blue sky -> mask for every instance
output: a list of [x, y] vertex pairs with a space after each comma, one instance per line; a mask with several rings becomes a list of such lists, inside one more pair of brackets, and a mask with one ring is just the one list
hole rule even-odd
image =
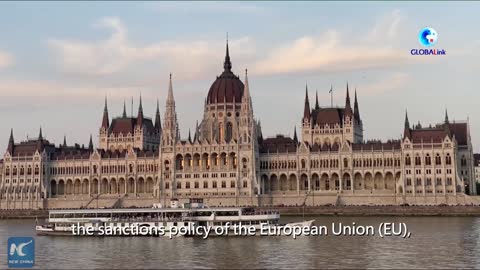
[[[294, 126], [299, 126], [303, 110], [305, 83], [309, 87], [311, 101], [318, 89], [321, 106], [330, 106], [329, 88], [333, 84], [335, 105], [344, 106], [346, 81], [352, 88], [357, 88], [366, 139], [388, 139], [401, 137], [406, 108], [412, 123], [434, 124], [443, 120], [446, 107], [451, 120], [462, 121], [469, 120], [475, 151], [480, 150], [480, 109], [479, 102], [480, 38], [474, 35], [478, 32], [480, 3], [476, 2], [175, 2], [28, 2], [0, 2], [0, 106], [0, 149], [6, 149], [10, 127], [14, 128], [15, 141], [37, 136], [40, 125], [49, 140], [60, 144], [66, 134], [68, 143], [87, 144], [90, 133], [96, 138], [101, 121], [104, 95], [108, 95], [110, 116], [120, 116], [125, 98], [129, 106], [133, 95], [135, 115], [138, 107], [138, 97], [142, 92], [145, 115], [153, 116], [157, 97], [160, 101], [162, 116], [168, 87], [168, 73], [173, 72], [175, 95], [181, 133], [184, 138], [203, 113], [203, 101], [214, 78], [222, 72], [226, 31], [229, 35], [233, 71], [243, 79], [245, 67], [249, 69], [249, 79], [256, 118], [261, 120], [264, 137], [280, 133], [292, 135]], [[417, 39], [418, 30], [426, 26], [434, 27], [439, 37], [436, 47], [445, 49], [448, 55], [439, 57], [410, 56], [410, 49], [421, 47]]]

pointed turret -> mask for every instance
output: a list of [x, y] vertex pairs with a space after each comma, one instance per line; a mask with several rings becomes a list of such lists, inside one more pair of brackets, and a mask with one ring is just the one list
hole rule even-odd
[[179, 137], [179, 131], [176, 113], [175, 108], [175, 102], [173, 94], [172, 78], [172, 74], [170, 74], [169, 81], [169, 87], [168, 92], [165, 109], [163, 125], [162, 132], [162, 145], [173, 145]]
[[7, 151], [11, 154], [13, 154], [14, 146], [14, 142], [13, 129], [12, 127], [11, 131], [8, 144]]
[[294, 134], [293, 139], [295, 143], [298, 143], [298, 139], [296, 129], [296, 125], [294, 128]]
[[93, 145], [92, 136], [90, 133], [89, 143], [88, 148], [90, 151], [93, 151], [93, 147], [94, 149]]
[[311, 115], [309, 100], [308, 95], [308, 86], [306, 85], [305, 99], [304, 110], [304, 117], [303, 115], [304, 120], [309, 120]]
[[143, 113], [142, 98], [142, 97], [140, 93], [139, 101], [139, 105], [137, 119], [137, 126], [141, 128], [142, 128], [143, 124], [144, 117]]
[[63, 146], [65, 149], [67, 147], [66, 136], [67, 135], [64, 135]]
[[409, 121], [408, 116], [407, 110], [405, 113], [404, 133], [404, 138], [411, 138], [411, 133]]
[[159, 107], [159, 102], [157, 98], [157, 104], [155, 117], [155, 121], [154, 125], [155, 129], [158, 133], [160, 133], [162, 128], [161, 125], [161, 121]]
[[243, 99], [247, 100], [246, 101], [251, 103], [251, 98], [249, 88], [248, 73], [248, 69], [245, 69], [245, 77], [244, 92]]
[[167, 97], [167, 103], [172, 102], [174, 103], [173, 91], [172, 80], [172, 74], [170, 73], [169, 81], [169, 85]]
[[320, 108], [318, 98], [318, 90], [316, 91], [316, 95], [315, 110], [321, 109]]
[[107, 101], [107, 97], [105, 97], [105, 101], [104, 110], [103, 114], [102, 125], [101, 127], [106, 129], [107, 131], [109, 127], [109, 121], [108, 110]]
[[122, 118], [126, 118], [127, 117], [126, 108], [126, 102], [124, 99], [123, 109]]
[[354, 119], [357, 120], [358, 123], [361, 123], [361, 121], [359, 109], [357, 97], [357, 92], [355, 88], [354, 108]]
[[39, 135], [37, 141], [37, 150], [40, 152], [42, 152], [43, 148], [43, 140], [42, 129], [40, 126]]
[[229, 54], [229, 50], [228, 39], [227, 37], [226, 48], [226, 53], [224, 63], [224, 72], [231, 72], [232, 65]]
[[192, 143], [191, 136], [191, 131], [189, 128], [188, 136], [188, 140], [191, 144]]
[[347, 82], [346, 96], [345, 111], [345, 115], [350, 116], [350, 117], [353, 116], [353, 112], [351, 106], [349, 92], [349, 87]]
[[445, 116], [444, 125], [444, 129], [446, 133], [449, 137], [451, 136], [450, 127], [448, 115], [447, 109], [445, 109]]

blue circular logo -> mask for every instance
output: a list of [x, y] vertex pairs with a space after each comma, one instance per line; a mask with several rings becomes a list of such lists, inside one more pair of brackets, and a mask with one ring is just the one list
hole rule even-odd
[[419, 41], [422, 45], [427, 47], [432, 46], [437, 43], [438, 36], [436, 31], [433, 28], [427, 27], [423, 29], [422, 29], [419, 34]]

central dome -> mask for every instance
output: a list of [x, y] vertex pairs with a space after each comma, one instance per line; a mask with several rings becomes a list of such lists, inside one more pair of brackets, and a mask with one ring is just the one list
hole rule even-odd
[[233, 101], [240, 103], [243, 96], [244, 89], [244, 85], [242, 81], [231, 71], [232, 65], [230, 60], [229, 53], [228, 43], [227, 43], [225, 60], [224, 65], [224, 71], [214, 82], [210, 88], [207, 98], [207, 104], [228, 103], [233, 103]]

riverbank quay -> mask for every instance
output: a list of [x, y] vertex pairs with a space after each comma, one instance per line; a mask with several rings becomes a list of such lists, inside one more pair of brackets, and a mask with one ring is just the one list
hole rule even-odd
[[480, 206], [470, 205], [460, 205], [456, 206], [438, 205], [433, 206], [427, 205], [423, 206], [419, 205], [385, 206], [364, 206], [366, 205], [354, 206], [305, 206], [265, 207], [259, 207], [259, 209], [266, 210], [270, 210], [272, 209], [279, 210], [282, 216], [301, 216], [305, 215], [312, 216], [480, 216]]

